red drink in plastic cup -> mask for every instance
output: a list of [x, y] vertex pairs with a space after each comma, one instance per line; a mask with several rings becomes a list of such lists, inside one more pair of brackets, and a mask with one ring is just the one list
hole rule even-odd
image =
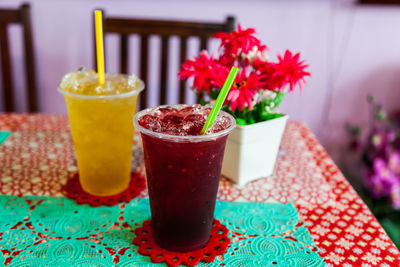
[[[139, 112], [135, 117], [135, 129], [140, 132], [142, 138], [152, 219], [153, 236], [156, 242], [165, 249], [183, 252], [199, 249], [205, 246], [209, 240], [211, 233], [214, 210], [226, 140], [228, 135], [235, 128], [235, 119], [230, 115], [224, 112], [220, 112], [219, 123], [215, 123], [209, 134], [205, 135], [199, 135], [201, 129], [210, 109], [199, 106], [174, 105], [174, 106], [149, 109]], [[207, 113], [199, 114], [190, 114], [190, 108], [196, 109], [205, 109]], [[174, 128], [184, 128], [174, 132]], [[154, 113], [154, 117], [146, 116]]]

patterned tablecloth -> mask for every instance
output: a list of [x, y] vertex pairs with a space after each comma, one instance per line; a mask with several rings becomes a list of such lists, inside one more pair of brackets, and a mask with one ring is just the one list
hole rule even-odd
[[[274, 175], [250, 183], [240, 187], [233, 184], [225, 178], [221, 179], [218, 196], [219, 200], [234, 201], [294, 203], [314, 240], [314, 244], [319, 248], [319, 254], [329, 266], [400, 266], [400, 253], [366, 206], [344, 177], [308, 128], [303, 123], [291, 122], [287, 125], [282, 142], [277, 165]], [[63, 196], [62, 185], [77, 172], [73, 157], [73, 147], [66, 116], [50, 115], [0, 114], [0, 131], [11, 131], [11, 135], [0, 147], [0, 194], [19, 196], [33, 195], [38, 196]], [[135, 136], [133, 168], [144, 173], [139, 137]], [[146, 196], [148, 192], [143, 192], [142, 197]]]

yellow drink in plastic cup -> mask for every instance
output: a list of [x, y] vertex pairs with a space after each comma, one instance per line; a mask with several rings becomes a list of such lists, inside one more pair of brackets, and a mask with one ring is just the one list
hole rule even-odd
[[64, 96], [66, 102], [77, 162], [80, 182], [83, 190], [90, 194], [100, 196], [107, 196], [121, 193], [129, 186], [131, 175], [131, 163], [134, 127], [133, 118], [136, 112], [138, 94], [144, 89], [144, 83], [134, 76], [129, 76], [113, 74], [106, 74], [106, 86], [101, 88], [97, 84], [97, 74], [93, 71], [78, 72], [67, 74], [63, 79], [58, 89]]

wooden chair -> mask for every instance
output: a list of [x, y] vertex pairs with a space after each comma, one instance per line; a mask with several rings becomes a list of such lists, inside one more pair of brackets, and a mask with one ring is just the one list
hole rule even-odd
[[[208, 40], [212, 38], [215, 33], [220, 32], [230, 32], [234, 29], [235, 19], [230, 16], [226, 18], [225, 22], [219, 23], [178, 21], [170, 20], [157, 20], [107, 17], [103, 10], [103, 29], [105, 37], [109, 34], [117, 34], [119, 37], [120, 73], [128, 74], [128, 63], [129, 53], [128, 36], [133, 35], [139, 36], [140, 44], [140, 48], [139, 52], [140, 58], [139, 71], [138, 75], [148, 86], [148, 80], [149, 66], [148, 62], [149, 56], [149, 36], [159, 36], [161, 39], [160, 56], [161, 60], [160, 64], [161, 68], [160, 72], [159, 83], [160, 92], [159, 97], [159, 104], [166, 104], [167, 88], [167, 67], [171, 59], [168, 54], [169, 46], [169, 38], [176, 35], [180, 41], [179, 63], [182, 63], [187, 57], [188, 37], [197, 37], [200, 41], [200, 50], [208, 49]], [[180, 81], [178, 95], [179, 103], [185, 103], [185, 82]], [[147, 108], [147, 100], [149, 96], [149, 90], [144, 90], [140, 98], [140, 109]]]
[[11, 112], [15, 111], [15, 103], [14, 101], [15, 97], [14, 84], [12, 80], [13, 75], [11, 65], [11, 59], [9, 47], [9, 40], [7, 28], [11, 24], [20, 24], [23, 29], [24, 50], [25, 56], [25, 74], [27, 90], [27, 94], [28, 112], [38, 112], [37, 90], [36, 86], [35, 63], [32, 32], [31, 27], [31, 19], [30, 4], [24, 4], [18, 9], [0, 9], [0, 39], [1, 61], [2, 76], [3, 86], [2, 84], [4, 109], [7, 112]]

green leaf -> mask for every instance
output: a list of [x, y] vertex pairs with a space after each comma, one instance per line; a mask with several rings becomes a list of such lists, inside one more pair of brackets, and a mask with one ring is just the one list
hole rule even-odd
[[252, 110], [251, 111], [248, 107], [244, 107], [241, 111], [237, 107], [234, 111], [230, 110], [229, 106], [224, 106], [222, 109], [227, 112], [234, 116], [237, 120], [237, 124], [240, 125], [247, 125], [272, 119], [278, 118], [283, 116], [283, 114], [277, 113], [268, 112], [265, 107], [266, 103], [263, 99], [262, 101], [254, 105]]
[[253, 106], [253, 110], [249, 111], [251, 112], [251, 115], [255, 121], [255, 122], [259, 122], [260, 120], [260, 115], [259, 117], [260, 109], [260, 103], [258, 103]]
[[274, 105], [273, 109], [274, 108], [275, 108], [279, 106], [283, 99], [285, 94], [283, 93], [285, 92], [278, 92], [276, 97], [275, 97], [273, 101]]
[[387, 218], [386, 218], [379, 220], [380, 223], [397, 247], [400, 247], [400, 226], [397, 222], [397, 224], [393, 221]]
[[268, 113], [263, 116], [263, 121], [271, 120], [277, 118], [284, 116], [282, 115], [284, 114], [276, 113]]
[[381, 109], [380, 109], [377, 114], [377, 117], [378, 121], [384, 121], [386, 118], [386, 113]]
[[371, 209], [376, 217], [385, 217], [389, 214], [393, 212], [393, 210], [392, 206], [390, 202], [387, 198], [384, 198], [380, 199], [373, 199], [372, 202]]
[[354, 125], [347, 123], [346, 122], [346, 126], [345, 124], [346, 129], [349, 133], [352, 136], [356, 138], [359, 138], [361, 134], [361, 127], [358, 125]]
[[237, 125], [247, 125], [246, 120], [241, 118], [236, 118], [236, 121]]
[[264, 121], [268, 120], [269, 116], [270, 113], [268, 112], [264, 109], [265, 110], [261, 110], [259, 114], [260, 116], [260, 121]]
[[202, 98], [200, 98], [199, 103], [199, 104], [203, 106], [209, 103]]
[[211, 89], [209, 95], [211, 99], [216, 100], [218, 96], [220, 91], [219, 90]]
[[256, 120], [251, 116], [250, 116], [247, 121], [248, 124], [252, 124], [256, 123]]
[[229, 106], [224, 106], [223, 105], [222, 110], [228, 113], [234, 117], [236, 120], [236, 116], [237, 117], [235, 113], [230, 110]]
[[396, 210], [392, 208], [392, 210], [390, 214], [389, 215], [390, 219], [394, 221], [396, 224], [400, 226], [400, 210]]

